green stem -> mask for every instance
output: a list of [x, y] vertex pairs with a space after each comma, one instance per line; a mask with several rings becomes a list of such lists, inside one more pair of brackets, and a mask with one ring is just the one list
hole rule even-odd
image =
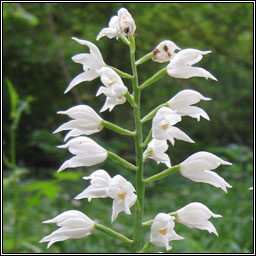
[[134, 99], [137, 106], [134, 108], [134, 112], [136, 131], [135, 141], [136, 159], [136, 164], [138, 168], [136, 175], [136, 187], [137, 199], [140, 207], [136, 207], [135, 215], [134, 228], [134, 235], [133, 239], [134, 241], [131, 249], [134, 254], [139, 251], [142, 245], [143, 237], [143, 233], [142, 220], [143, 216], [144, 202], [145, 186], [143, 182], [143, 150], [141, 146], [143, 141], [142, 126], [140, 121], [141, 117], [140, 110], [140, 105], [141, 91], [139, 90], [137, 70], [135, 62], [135, 40], [133, 36], [129, 36], [130, 44], [130, 53], [133, 76], [132, 83], [133, 81]]
[[121, 164], [125, 167], [132, 170], [137, 171], [138, 168], [137, 167], [126, 160], [122, 158], [116, 154], [112, 152], [108, 151], [108, 157], [116, 162], [120, 163]]
[[167, 71], [167, 67], [164, 68], [157, 72], [157, 73], [147, 80], [141, 85], [139, 87], [140, 90], [145, 88], [153, 83], [158, 80], [165, 75]]
[[149, 240], [148, 239], [143, 247], [139, 252], [140, 253], [145, 253], [151, 246], [151, 244]]
[[131, 136], [135, 136], [135, 132], [132, 132], [123, 128], [120, 127], [112, 123], [105, 120], [102, 120], [101, 124], [105, 127], [118, 133], [124, 135]]
[[153, 54], [153, 52], [151, 52], [147, 54], [135, 62], [136, 66], [140, 65], [152, 58]]
[[133, 240], [131, 240], [125, 236], [105, 226], [101, 224], [95, 223], [95, 229], [96, 229], [109, 235], [115, 238], [117, 238], [122, 241], [126, 243], [130, 243], [129, 244], [133, 243]]
[[132, 79], [133, 79], [133, 75], [132, 77], [131, 75], [120, 70], [112, 66], [107, 66], [112, 69], [117, 73], [119, 73], [117, 74], [123, 78]]
[[180, 165], [175, 165], [177, 166], [174, 166], [163, 171], [144, 180], [145, 185], [147, 183], [161, 179], [171, 174], [180, 170]]
[[143, 124], [148, 121], [152, 119], [155, 115], [158, 110], [163, 107], [168, 107], [168, 102], [167, 102], [165, 103], [164, 103], [160, 105], [154, 109], [149, 113], [145, 116], [143, 117], [141, 121], [142, 123]]

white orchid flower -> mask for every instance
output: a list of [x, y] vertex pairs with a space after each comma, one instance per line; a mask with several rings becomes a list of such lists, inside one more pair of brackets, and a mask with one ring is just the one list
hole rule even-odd
[[102, 67], [98, 72], [100, 76], [102, 82], [104, 86], [101, 86], [98, 90], [96, 94], [96, 96], [98, 96], [103, 93], [106, 97], [106, 99], [105, 103], [99, 112], [103, 112], [107, 110], [112, 111], [115, 106], [121, 104], [125, 103], [126, 101], [125, 95], [128, 90], [126, 86], [124, 85], [122, 80], [118, 74], [115, 71], [108, 67]]
[[119, 37], [121, 33], [118, 22], [118, 17], [119, 16], [115, 15], [110, 20], [107, 28], [103, 28], [98, 35], [96, 39], [97, 40], [98, 40], [103, 37], [106, 36], [110, 39], [114, 38], [118, 38]]
[[53, 232], [49, 235], [43, 238], [40, 242], [40, 243], [45, 242], [49, 242], [47, 246], [48, 249], [53, 243], [66, 240], [69, 239], [76, 239], [89, 236], [90, 235], [94, 232], [94, 228], [95, 222], [93, 221], [87, 216], [83, 213], [79, 211], [75, 210], [70, 210], [64, 212], [52, 219], [42, 222], [45, 223], [56, 223], [56, 225], [60, 227], [60, 228]]
[[70, 132], [65, 136], [64, 141], [65, 141], [70, 137], [72, 137], [82, 135], [90, 135], [101, 131], [103, 127], [101, 123], [102, 119], [90, 106], [86, 105], [79, 105], [72, 107], [65, 111], [60, 111], [56, 112], [59, 114], [63, 114], [67, 115], [73, 119], [73, 120], [70, 121], [63, 124], [57, 129], [53, 132], [56, 133], [66, 130], [70, 130]]
[[99, 70], [106, 65], [105, 64], [100, 51], [96, 45], [88, 41], [79, 39], [75, 37], [71, 37], [73, 39], [80, 44], [88, 46], [90, 50], [90, 54], [86, 53], [84, 53], [78, 54], [72, 57], [72, 60], [77, 63], [82, 64], [84, 72], [78, 75], [72, 80], [67, 88], [64, 93], [66, 93], [72, 89], [73, 87], [82, 82], [87, 81], [91, 81], [98, 77], [99, 77], [98, 70]]
[[136, 27], [135, 23], [130, 13], [129, 13], [127, 9], [123, 8], [122, 8], [118, 10], [118, 22], [121, 33], [125, 35], [133, 35], [135, 33]]
[[109, 187], [109, 191], [108, 195], [113, 199], [112, 212], [111, 222], [114, 222], [120, 212], [124, 211], [125, 213], [129, 215], [131, 214], [130, 209], [133, 206], [137, 199], [137, 195], [134, 193], [136, 192], [132, 184], [120, 175], [115, 175], [112, 179], [111, 183]]
[[136, 202], [137, 196], [135, 193], [136, 192], [132, 184], [120, 175], [116, 175], [112, 179], [107, 172], [103, 170], [97, 170], [92, 173], [89, 177], [84, 177], [84, 179], [90, 179], [91, 185], [78, 195], [74, 199], [79, 199], [88, 198], [89, 202], [93, 198], [104, 198], [109, 197], [113, 199], [112, 213], [111, 222], [114, 222], [120, 212], [124, 211], [125, 213], [129, 215], [131, 214], [130, 209], [134, 204]]
[[187, 205], [180, 209], [176, 212], [177, 214], [176, 221], [191, 228], [197, 228], [201, 230], [206, 230], [210, 233], [214, 233], [217, 237], [218, 235], [217, 231], [214, 226], [208, 219], [212, 217], [215, 218], [220, 218], [223, 216], [216, 214], [215, 214], [207, 207], [203, 204], [198, 202], [194, 202]]
[[102, 29], [98, 35], [96, 39], [97, 40], [98, 40], [106, 35], [109, 39], [116, 38], [118, 39], [121, 35], [127, 36], [128, 35], [133, 35], [136, 29], [136, 26], [134, 21], [131, 15], [126, 8], [122, 8], [120, 9], [119, 9], [117, 15], [113, 16], [110, 20], [108, 24], [108, 27]]
[[160, 162], [166, 164], [166, 165], [169, 169], [171, 166], [170, 158], [169, 157], [165, 152], [167, 151], [168, 147], [167, 141], [165, 140], [161, 140], [153, 139], [148, 145], [148, 146], [145, 152], [147, 152], [149, 149], [151, 153], [149, 154], [148, 158], [150, 158], [154, 160], [159, 164]]
[[220, 188], [226, 193], [227, 193], [227, 189], [225, 188], [230, 188], [233, 187], [229, 184], [221, 177], [216, 173], [209, 170], [212, 170], [216, 168], [221, 164], [226, 165], [232, 165], [232, 163], [225, 161], [213, 154], [208, 152], [205, 152], [201, 151], [203, 152], [198, 152], [192, 155], [180, 164], [180, 173], [185, 177], [195, 182], [200, 182], [207, 183]]
[[152, 244], [159, 247], [165, 247], [167, 251], [172, 249], [172, 248], [169, 244], [170, 241], [175, 240], [180, 240], [185, 239], [176, 233], [174, 229], [175, 225], [175, 217], [169, 215], [164, 213], [159, 213], [154, 219], [151, 227], [150, 242]]
[[91, 166], [102, 162], [106, 160], [108, 154], [107, 151], [91, 139], [85, 136], [80, 136], [75, 138], [74, 138], [69, 141], [64, 145], [58, 146], [58, 148], [68, 148], [68, 149], [71, 153], [75, 155], [75, 156], [68, 160], [64, 162], [58, 170], [57, 172], [63, 171], [64, 169], [69, 168], [74, 168], [84, 166]]
[[161, 107], [157, 112], [154, 118], [153, 117], [152, 128], [152, 135], [153, 139], [164, 140], [169, 140], [173, 146], [175, 142], [174, 139], [177, 139], [185, 141], [192, 143], [194, 143], [194, 142], [191, 138], [178, 128], [173, 126], [175, 124], [181, 121], [181, 116], [174, 111], [167, 107]]
[[175, 43], [169, 40], [164, 40], [166, 41], [163, 41], [159, 44], [156, 47], [153, 51], [152, 61], [153, 59], [153, 61], [161, 63], [169, 61], [175, 56], [175, 51], [180, 49]]
[[208, 101], [212, 99], [203, 96], [203, 95], [198, 92], [194, 90], [186, 89], [187, 90], [183, 90], [178, 93], [168, 101], [168, 105], [172, 110], [176, 110], [178, 115], [185, 116], [191, 116], [189, 117], [196, 118], [199, 122], [200, 120], [200, 116], [208, 120], [210, 120], [210, 119], [207, 113], [202, 109], [198, 107], [192, 106], [190, 106], [197, 103], [201, 100], [203, 100]]
[[92, 198], [104, 198], [108, 197], [109, 187], [112, 179], [109, 175], [105, 170], [100, 169], [93, 172], [90, 176], [86, 177], [84, 177], [82, 178], [86, 180], [90, 179], [90, 181], [91, 185], [85, 189], [85, 190], [75, 197], [75, 199], [79, 199], [88, 198], [89, 203], [90, 202]]
[[213, 80], [217, 81], [217, 79], [205, 69], [198, 67], [193, 67], [192, 65], [198, 62], [202, 59], [204, 54], [205, 55], [211, 53], [211, 51], [203, 51], [195, 49], [184, 49], [180, 51], [179, 51], [171, 60], [167, 67], [167, 72], [171, 77], [187, 79], [193, 77], [203, 77], [207, 79], [209, 78]]

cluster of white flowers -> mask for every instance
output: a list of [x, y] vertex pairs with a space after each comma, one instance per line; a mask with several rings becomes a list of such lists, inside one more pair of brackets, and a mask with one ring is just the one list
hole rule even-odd
[[[168, 147], [168, 140], [174, 147], [175, 139], [193, 143], [192, 139], [175, 125], [182, 121], [182, 117], [187, 116], [200, 120], [201, 116], [210, 121], [208, 114], [202, 109], [193, 105], [203, 100], [207, 102], [211, 99], [194, 90], [188, 89], [179, 92], [166, 103], [163, 107], [157, 108], [152, 117], [152, 139], [145, 145], [144, 160], [151, 158], [159, 163], [163, 163], [168, 167], [167, 171], [172, 168], [170, 159], [167, 153]], [[67, 168], [72, 168], [95, 165], [104, 161], [108, 158], [109, 152], [91, 139], [85, 136], [100, 132], [104, 126], [104, 121], [89, 105], [77, 105], [65, 111], [59, 111], [58, 114], [68, 115], [72, 120], [63, 124], [53, 132], [69, 131], [63, 140], [71, 139], [65, 144], [58, 148], [67, 148], [74, 156], [62, 164], [58, 170], [59, 173]], [[91, 42], [73, 37], [76, 42], [89, 47], [90, 53], [81, 53], [72, 57], [73, 61], [83, 65], [83, 72], [75, 77], [68, 86], [65, 93], [82, 82], [91, 81], [99, 77], [103, 85], [99, 87], [96, 96], [104, 94], [107, 100], [99, 112], [112, 111], [115, 106], [124, 103], [132, 98], [122, 80], [117, 70], [106, 65], [98, 47]], [[169, 251], [172, 247], [168, 244], [172, 240], [185, 239], [174, 231], [175, 222], [181, 223], [191, 228], [195, 227], [202, 230], [206, 230], [210, 233], [218, 234], [214, 226], [208, 219], [212, 217], [217, 218], [222, 216], [211, 212], [203, 203], [193, 202], [174, 212], [168, 214], [164, 213], [158, 213], [152, 222], [149, 241], [156, 246], [165, 248]], [[90, 180], [90, 185], [74, 198], [78, 200], [86, 198], [90, 201], [95, 198], [113, 198], [111, 223], [115, 221], [121, 211], [129, 215], [132, 213], [130, 209], [138, 199], [133, 184], [120, 175], [112, 177], [102, 168], [93, 172], [83, 179]], [[161, 63], [170, 62], [166, 67], [166, 72], [170, 77], [186, 79], [193, 77], [202, 77], [218, 81], [215, 77], [203, 68], [192, 66], [202, 59], [204, 55], [208, 54], [212, 51], [203, 51], [195, 49], [182, 49], [169, 39], [158, 44], [156, 48], [148, 55], [153, 61]], [[221, 189], [225, 192], [232, 186], [211, 169], [215, 169], [220, 165], [232, 165], [211, 153], [202, 151], [194, 154], [178, 165], [178, 169], [181, 175], [195, 182], [201, 182], [210, 184]], [[80, 211], [72, 210], [65, 212], [50, 220], [43, 223], [56, 223], [60, 228], [44, 238], [39, 242], [49, 242], [48, 247], [56, 242], [68, 239], [85, 237], [93, 233], [97, 224]], [[131, 15], [125, 8], [121, 8], [111, 19], [107, 27], [102, 29], [98, 35], [97, 40], [105, 36], [109, 38], [120, 38], [129, 43], [129, 38], [135, 35], [136, 25]], [[139, 201], [136, 207], [140, 207]]]

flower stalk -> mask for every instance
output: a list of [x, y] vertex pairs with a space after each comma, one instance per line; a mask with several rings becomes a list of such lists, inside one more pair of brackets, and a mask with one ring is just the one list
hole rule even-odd
[[143, 182], [146, 184], [150, 182], [158, 180], [164, 178], [169, 175], [180, 170], [180, 165], [176, 165], [161, 172], [146, 179], [145, 178]]
[[137, 106], [134, 100], [134, 97], [127, 91], [125, 95], [124, 95], [129, 103], [130, 103], [132, 107], [137, 107]]
[[119, 75], [123, 78], [132, 79], [133, 77], [133, 76], [118, 69], [112, 66], [107, 66], [110, 67], [112, 69]]
[[135, 133], [126, 129], [120, 127], [112, 123], [105, 120], [102, 120], [101, 124], [105, 127], [116, 132], [117, 133], [124, 135], [131, 136], [135, 136]]
[[151, 129], [148, 135], [142, 145], [143, 150], [144, 149], [152, 139], [152, 129]]
[[164, 68], [159, 71], [154, 75], [143, 83], [143, 84], [139, 86], [140, 91], [141, 90], [147, 87], [158, 80], [162, 77], [167, 73], [167, 67]]
[[151, 59], [153, 55], [153, 52], [149, 52], [149, 53], [142, 57], [138, 60], [135, 62], [136, 66], [140, 65]]
[[133, 242], [133, 240], [131, 240], [125, 236], [105, 226], [101, 224], [97, 223], [95, 223], [95, 229], [105, 233], [124, 242], [127, 243], [132, 244]]
[[116, 154], [112, 152], [108, 151], [108, 157], [114, 161], [121, 164], [125, 167], [132, 170], [136, 171], [139, 169], [136, 166], [126, 160], [122, 158]]

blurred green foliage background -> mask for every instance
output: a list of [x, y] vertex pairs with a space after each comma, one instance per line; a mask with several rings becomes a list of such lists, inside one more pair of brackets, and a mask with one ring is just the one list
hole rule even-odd
[[[137, 25], [136, 35], [137, 59], [151, 51], [160, 42], [167, 39], [174, 41], [180, 48], [194, 48], [202, 50], [212, 50], [212, 54], [208, 55], [197, 65], [205, 68], [218, 78], [218, 82], [197, 78], [187, 80], [175, 79], [166, 76], [150, 87], [143, 90], [142, 103], [142, 116], [161, 103], [165, 102], [182, 89], [188, 88], [197, 90], [213, 101], [198, 104], [210, 115], [211, 122], [204, 120], [198, 122], [194, 119], [185, 117], [178, 126], [197, 142], [193, 144], [177, 141], [174, 147], [170, 146], [168, 151], [173, 165], [182, 161], [190, 155], [200, 150], [209, 151], [233, 163], [232, 167], [218, 168], [218, 172], [234, 187], [226, 194], [210, 185], [190, 182], [176, 174], [147, 186], [146, 195], [145, 220], [151, 219], [159, 212], [168, 212], [176, 210], [193, 201], [203, 202], [214, 212], [222, 215], [223, 219], [213, 220], [219, 234], [218, 239], [205, 231], [186, 228], [177, 224], [176, 231], [187, 239], [172, 242], [172, 253], [253, 253], [253, 193], [247, 189], [253, 185], [253, 3], [232, 3], [3, 3], [3, 112], [4, 187], [3, 216], [4, 252], [35, 253], [49, 252], [56, 253], [129, 252], [129, 247], [97, 232], [86, 239], [72, 240], [59, 243], [46, 250], [46, 244], [38, 244], [39, 240], [57, 227], [40, 224], [44, 220], [49, 219], [65, 210], [76, 209], [83, 211], [90, 217], [110, 226], [111, 200], [107, 199], [92, 200], [90, 204], [85, 200], [77, 201], [71, 200], [89, 184], [80, 179], [97, 168], [97, 166], [66, 171], [57, 175], [55, 170], [71, 155], [55, 147], [63, 143], [63, 134], [52, 135], [52, 132], [68, 118], [56, 115], [57, 111], [67, 109], [77, 104], [88, 104], [98, 112], [105, 100], [103, 96], [95, 98], [95, 94], [100, 84], [99, 79], [76, 86], [72, 91], [65, 95], [63, 93], [72, 78], [82, 71], [81, 66], [72, 62], [71, 57], [79, 52], [88, 52], [88, 48], [82, 46], [71, 40], [72, 36], [91, 41], [99, 47], [106, 63], [131, 74], [128, 49], [120, 40], [103, 38], [96, 43], [96, 36], [102, 28], [107, 26], [109, 19], [122, 7], [127, 8], [132, 15]], [[101, 133], [92, 136], [99, 144], [133, 162], [134, 158], [133, 140], [104, 129]], [[105, 111], [101, 117], [133, 131], [132, 110], [127, 103], [115, 108], [111, 113]], [[138, 67], [140, 84], [167, 64], [148, 62]], [[128, 236], [132, 235], [132, 217], [121, 214], [112, 227]], [[108, 159], [104, 164], [98, 165], [113, 175], [120, 173], [135, 184], [133, 175]], [[149, 160], [146, 163], [145, 176], [147, 177], [163, 170], [164, 166]], [[15, 155], [10, 147], [13, 129], [15, 132]], [[145, 135], [150, 128], [151, 121], [145, 124]], [[163, 248], [152, 248], [151, 252], [163, 251]], [[130, 81], [124, 79], [125, 83], [131, 91]], [[13, 128], [18, 116], [18, 127]], [[15, 165], [11, 162], [15, 156]]]

